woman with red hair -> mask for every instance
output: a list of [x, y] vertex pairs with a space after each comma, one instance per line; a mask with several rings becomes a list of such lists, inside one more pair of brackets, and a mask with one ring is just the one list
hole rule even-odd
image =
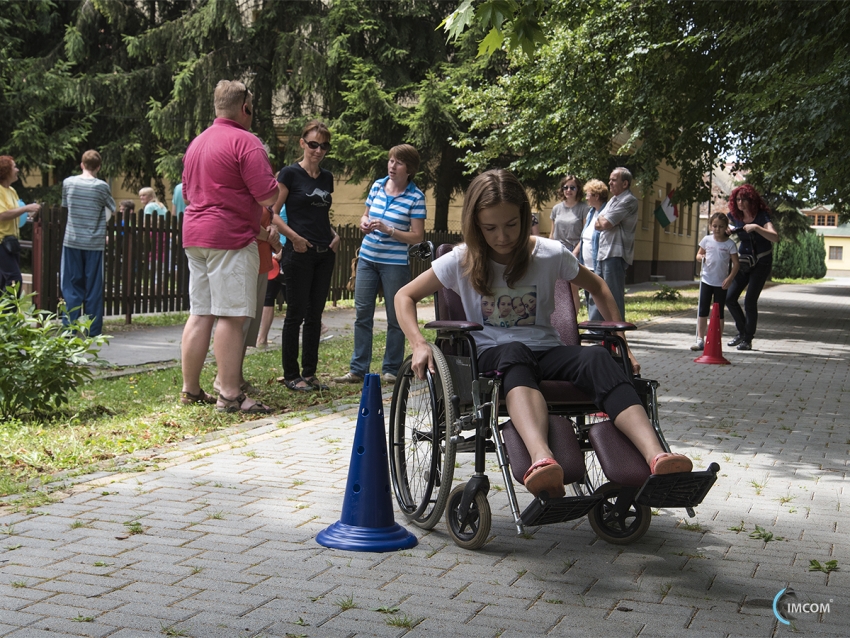
[[17, 283], [19, 287], [18, 291], [19, 295], [22, 278], [20, 267], [19, 218], [28, 213], [37, 213], [41, 207], [37, 204], [31, 204], [20, 207], [17, 192], [10, 186], [18, 179], [19, 171], [12, 156], [2, 155], [0, 159], [0, 294], [4, 293], [7, 287]]
[[[751, 185], [745, 184], [732, 190], [729, 202], [729, 234], [737, 234], [740, 268], [727, 293], [726, 305], [735, 322], [739, 334], [727, 344], [743, 351], [752, 350], [752, 341], [757, 328], [758, 314], [758, 300], [772, 269], [772, 245], [779, 241], [779, 235], [770, 221], [768, 205]], [[743, 310], [737, 301], [745, 287], [747, 290]]]

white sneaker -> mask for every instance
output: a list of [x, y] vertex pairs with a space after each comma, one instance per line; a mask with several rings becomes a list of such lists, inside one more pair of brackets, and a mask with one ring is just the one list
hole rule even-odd
[[351, 372], [349, 372], [344, 375], [340, 377], [333, 378], [333, 381], [336, 383], [362, 384], [364, 380], [363, 378]]
[[698, 339], [695, 344], [689, 348], [693, 351], [703, 351], [704, 349], [704, 340], [702, 339]]
[[383, 382], [389, 384], [393, 384], [395, 383], [397, 378], [396, 375], [389, 373], [384, 373], [381, 378]]

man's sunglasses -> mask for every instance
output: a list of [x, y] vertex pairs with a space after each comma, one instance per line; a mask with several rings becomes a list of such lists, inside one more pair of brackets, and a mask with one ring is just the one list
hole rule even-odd
[[331, 149], [331, 143], [327, 142], [320, 143], [315, 141], [310, 141], [304, 140], [306, 145], [312, 150], [320, 149], [327, 152]]

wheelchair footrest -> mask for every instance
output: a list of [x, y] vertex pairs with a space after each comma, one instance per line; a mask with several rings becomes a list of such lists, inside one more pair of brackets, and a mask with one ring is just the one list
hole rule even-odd
[[563, 522], [580, 518], [584, 516], [603, 498], [599, 495], [594, 494], [586, 496], [554, 498], [543, 501], [538, 498], [534, 499], [521, 514], [521, 518], [524, 525], [535, 526]]
[[700, 504], [717, 479], [717, 473], [720, 468], [716, 463], [712, 463], [706, 471], [702, 471], [661, 475], [651, 475], [646, 481], [635, 498], [636, 504], [659, 508], [688, 507], [694, 507]]

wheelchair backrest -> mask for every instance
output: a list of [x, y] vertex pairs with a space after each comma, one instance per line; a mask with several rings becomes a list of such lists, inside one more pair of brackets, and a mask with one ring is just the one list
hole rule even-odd
[[[571, 288], [569, 282], [565, 280], [557, 280], [555, 288], [555, 310], [550, 317], [550, 322], [557, 330], [563, 343], [567, 345], [580, 345], [576, 315]], [[458, 294], [448, 289], [442, 289], [436, 294], [437, 306], [437, 315], [441, 320], [468, 321], [464, 311], [462, 301]], [[440, 257], [450, 252], [454, 248], [454, 244], [442, 244], [436, 248], [436, 257]]]
[[[463, 307], [462, 301], [458, 294], [449, 289], [443, 288], [436, 294], [437, 304], [437, 315], [440, 320], [457, 321], [467, 321]], [[440, 257], [452, 251], [454, 244], [442, 244], [436, 248], [436, 257]]]

